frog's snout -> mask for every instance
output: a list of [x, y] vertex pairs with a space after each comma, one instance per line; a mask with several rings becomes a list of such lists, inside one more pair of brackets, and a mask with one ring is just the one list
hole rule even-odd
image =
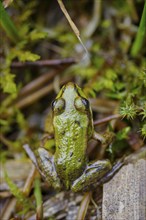
[[74, 89], [72, 90], [76, 89], [76, 87], [75, 83], [71, 82], [67, 82], [69, 83], [65, 84], [64, 91], [67, 89], [67, 90], [72, 89], [70, 90]]

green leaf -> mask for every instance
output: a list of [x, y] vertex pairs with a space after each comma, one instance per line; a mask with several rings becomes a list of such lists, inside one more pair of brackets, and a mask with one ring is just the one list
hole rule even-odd
[[131, 128], [129, 127], [127, 127], [118, 132], [116, 136], [117, 140], [127, 139], [126, 138], [128, 137], [128, 133], [129, 133]]
[[144, 124], [141, 129], [141, 133], [144, 138], [146, 138], [146, 124]]
[[136, 116], [137, 112], [137, 107], [133, 104], [135, 103], [131, 103], [125, 102], [123, 106], [122, 106], [120, 110], [120, 114], [124, 117], [127, 117], [127, 119], [132, 119]]
[[0, 24], [6, 32], [8, 36], [13, 42], [18, 43], [16, 42], [20, 41], [19, 31], [17, 29], [9, 16], [6, 12], [1, 1], [0, 2]]
[[6, 73], [2, 76], [1, 77], [1, 82], [0, 82], [3, 89], [4, 94], [5, 93], [9, 93], [12, 94], [17, 92], [16, 83], [15, 85], [14, 78], [16, 76], [10, 73]]
[[25, 129], [27, 125], [27, 121], [26, 121], [24, 116], [22, 112], [18, 109], [16, 109], [16, 120], [20, 128], [21, 129]]
[[105, 76], [105, 78], [109, 79], [110, 81], [110, 79], [113, 80], [117, 79], [117, 75], [115, 71], [112, 69], [107, 69]]
[[48, 38], [48, 33], [46, 32], [42, 32], [34, 30], [30, 33], [30, 35], [29, 36], [32, 41], [33, 41], [46, 38], [47, 36]]
[[8, 123], [8, 121], [1, 119], [0, 120], [0, 125], [7, 125]]
[[23, 62], [26, 61], [35, 61], [41, 58], [40, 57], [40, 56], [36, 54], [32, 53], [29, 51], [18, 51], [17, 56], [19, 60]]
[[144, 110], [143, 108], [142, 111], [138, 114], [141, 115], [142, 115], [142, 119], [143, 121], [146, 117], [146, 103], [144, 106]]

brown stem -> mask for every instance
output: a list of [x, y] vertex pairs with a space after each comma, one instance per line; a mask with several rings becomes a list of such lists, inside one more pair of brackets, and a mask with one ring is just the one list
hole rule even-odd
[[32, 62], [31, 61], [25, 62], [15, 62], [17, 61], [12, 62], [11, 67], [14, 68], [18, 68], [28, 66], [26, 67], [31, 66], [41, 67], [44, 66], [56, 66], [66, 64], [72, 64], [76, 63], [76, 60], [73, 58], [65, 58], [67, 59], [62, 59], [46, 60], [40, 60]]
[[106, 117], [105, 118], [94, 121], [94, 124], [95, 126], [101, 124], [105, 123], [114, 119], [121, 118], [121, 115], [117, 114], [116, 114], [114, 115], [113, 115]]
[[37, 171], [34, 165], [32, 165], [32, 167], [30, 171], [30, 173], [29, 173], [24, 186], [23, 188], [23, 192], [25, 196], [28, 196], [29, 195], [32, 188], [33, 182], [34, 182], [34, 178], [37, 172]]
[[[27, 106], [32, 104], [37, 100], [38, 100], [44, 96], [46, 95], [53, 90], [54, 86], [52, 83], [48, 85], [37, 91], [36, 91], [33, 93], [25, 97], [21, 100], [17, 101], [17, 104], [16, 102], [15, 107], [21, 109]], [[68, 78], [63, 79], [60, 84], [62, 85], [63, 84], [69, 81], [69, 79], [70, 81], [72, 77], [68, 77]]]
[[77, 216], [77, 220], [78, 219], [84, 220], [87, 212], [87, 210], [89, 206], [90, 201], [92, 196], [92, 192], [87, 192], [85, 193], [80, 206]]
[[35, 79], [29, 83], [20, 90], [19, 97], [27, 94], [30, 93], [35, 90], [42, 86], [42, 85], [46, 83], [58, 74], [58, 71], [51, 71], [49, 72], [44, 74]]

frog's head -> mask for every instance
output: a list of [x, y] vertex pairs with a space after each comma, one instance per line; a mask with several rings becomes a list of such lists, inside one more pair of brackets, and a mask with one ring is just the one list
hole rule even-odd
[[53, 101], [52, 106], [54, 122], [54, 127], [58, 127], [59, 131], [60, 129], [60, 123], [61, 123], [63, 127], [64, 122], [69, 121], [73, 124], [73, 123], [79, 121], [78, 126], [79, 128], [83, 128], [87, 131], [89, 140], [93, 133], [93, 124], [92, 113], [91, 108], [89, 102], [80, 87], [73, 83], [69, 82], [61, 88], [61, 89], [55, 100]]
[[86, 113], [89, 111], [90, 111], [89, 101], [87, 99], [85, 95], [81, 89], [80, 87], [79, 87], [75, 84], [71, 82], [65, 84], [61, 89], [56, 98], [53, 102], [52, 104], [53, 112], [57, 114], [57, 115], [63, 113], [64, 111], [69, 112], [75, 110], [73, 111], [77, 111], [88, 114]]

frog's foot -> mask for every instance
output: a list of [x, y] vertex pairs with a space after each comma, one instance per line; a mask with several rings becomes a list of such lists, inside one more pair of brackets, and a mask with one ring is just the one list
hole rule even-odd
[[58, 190], [62, 189], [61, 188], [61, 185], [60, 180], [57, 175], [57, 173], [55, 169], [54, 162], [54, 158], [51, 153], [50, 153], [46, 150], [43, 148], [39, 148], [36, 153], [37, 155], [37, 160], [39, 168], [41, 172], [41, 174], [43, 174], [44, 179], [54, 188]]
[[99, 180], [97, 184], [94, 185], [96, 186], [101, 185], [109, 181], [121, 168], [124, 164], [123, 158], [120, 160], [115, 164], [114, 165], [111, 170], [110, 170]]
[[85, 170], [83, 174], [76, 180], [73, 183], [72, 188], [71, 186], [72, 191], [76, 192], [81, 191], [86, 191], [91, 190], [91, 187], [99, 180], [112, 168], [111, 164], [109, 160], [100, 160], [102, 161], [98, 161], [88, 164], [88, 165]]

